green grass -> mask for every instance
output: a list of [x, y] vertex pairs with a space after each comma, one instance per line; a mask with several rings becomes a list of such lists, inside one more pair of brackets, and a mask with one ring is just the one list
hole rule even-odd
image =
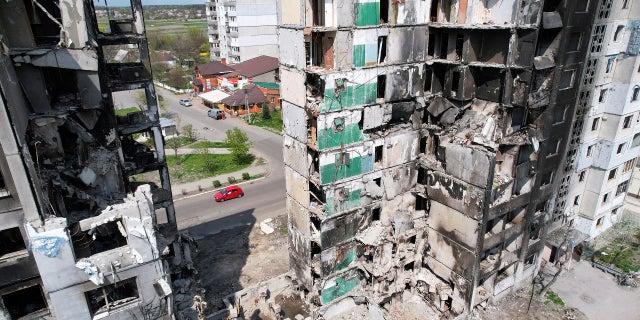
[[543, 303], [546, 305], [550, 303], [553, 303], [562, 307], [566, 306], [565, 305], [564, 301], [556, 294], [551, 290], [548, 290], [545, 295], [546, 301]]
[[251, 121], [251, 125], [268, 128], [278, 132], [282, 132], [283, 124], [281, 112], [282, 111], [278, 110], [271, 113], [271, 119], [262, 119], [260, 114], [256, 115], [256, 120]]
[[128, 114], [128, 113], [142, 111], [137, 107], [127, 107], [129, 108], [116, 109], [116, 115], [119, 116], [124, 116]]
[[617, 228], [626, 229], [623, 231], [618, 231], [618, 235], [611, 239], [607, 240], [605, 244], [597, 249], [593, 256], [594, 260], [618, 269], [623, 272], [635, 272], [640, 271], [640, 228], [631, 226], [624, 227], [622, 223], [617, 223], [612, 229]]
[[239, 171], [248, 167], [253, 160], [253, 156], [244, 163], [239, 164], [234, 161], [232, 154], [190, 154], [188, 155], [179, 155], [180, 161], [178, 162], [175, 156], [167, 156], [167, 163], [172, 181], [178, 183], [186, 183], [222, 174]]
[[177, 141], [179, 148], [186, 146], [193, 143], [193, 141], [186, 136], [177, 136], [179, 137], [174, 137], [166, 139], [165, 142], [165, 149], [170, 150], [172, 150], [174, 141]]
[[213, 141], [198, 141], [187, 146], [187, 148], [195, 149], [210, 148], [228, 148], [228, 144], [223, 143], [225, 142]]
[[[184, 20], [173, 20], [165, 19], [163, 20], [145, 20], [145, 28], [149, 31], [161, 31], [164, 33], [179, 34], [185, 31], [189, 28], [200, 28], [206, 31], [207, 27], [207, 20], [205, 19], [182, 21]], [[97, 19], [98, 25], [98, 29], [102, 32], [106, 32], [109, 27], [109, 23], [106, 17], [100, 17]], [[164, 28], [162, 27], [172, 26], [175, 28]]]

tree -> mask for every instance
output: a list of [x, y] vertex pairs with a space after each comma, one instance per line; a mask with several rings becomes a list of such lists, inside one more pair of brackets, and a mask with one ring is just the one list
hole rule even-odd
[[180, 164], [180, 158], [178, 154], [178, 149], [180, 148], [181, 144], [179, 139], [177, 138], [171, 138], [166, 141], [168, 146], [172, 149], [173, 149], [176, 160], [176, 164]]
[[244, 132], [236, 127], [232, 129], [226, 131], [226, 139], [223, 141], [228, 145], [232, 155], [236, 162], [240, 164], [249, 159], [249, 151], [253, 144]]
[[167, 75], [167, 79], [166, 81], [168, 85], [178, 89], [182, 89], [186, 88], [187, 84], [187, 80], [185, 78], [186, 75], [184, 71], [181, 67], [176, 67], [172, 69], [171, 69]]
[[268, 104], [267, 103], [263, 103], [261, 106], [262, 112], [262, 118], [265, 120], [271, 119], [270, 108]]
[[188, 124], [184, 126], [183, 125], [182, 130], [183, 132], [187, 138], [190, 142], [194, 142], [198, 140], [198, 137], [199, 135], [197, 130], [193, 128], [194, 127], [190, 124]]

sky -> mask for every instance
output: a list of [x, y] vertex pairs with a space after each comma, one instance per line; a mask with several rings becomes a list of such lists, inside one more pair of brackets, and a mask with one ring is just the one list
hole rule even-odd
[[[175, 5], [196, 4], [201, 4], [204, 6], [206, 0], [142, 0], [142, 5]], [[107, 4], [110, 6], [124, 6], [130, 4], [130, 0], [106, 0]], [[105, 4], [105, 0], [93, 0], [95, 5], [104, 6]]]

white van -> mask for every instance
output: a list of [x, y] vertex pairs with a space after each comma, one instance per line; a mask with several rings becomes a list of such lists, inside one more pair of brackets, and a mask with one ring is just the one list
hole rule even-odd
[[223, 118], [223, 111], [220, 111], [222, 110], [215, 108], [213, 108], [208, 111], [208, 116], [217, 120]]

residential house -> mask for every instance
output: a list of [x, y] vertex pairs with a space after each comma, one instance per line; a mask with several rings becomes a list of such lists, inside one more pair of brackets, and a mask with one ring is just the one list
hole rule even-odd
[[269, 102], [258, 86], [251, 84], [246, 84], [243, 88], [235, 90], [230, 96], [221, 100], [223, 107], [223, 111], [237, 116], [246, 114], [248, 109], [250, 113], [257, 113], [261, 112], [261, 105], [264, 103]]
[[234, 71], [235, 70], [226, 65], [220, 62], [216, 61], [212, 61], [204, 64], [197, 65], [194, 71], [194, 91], [197, 93], [207, 92], [213, 90], [219, 86], [219, 77]]

